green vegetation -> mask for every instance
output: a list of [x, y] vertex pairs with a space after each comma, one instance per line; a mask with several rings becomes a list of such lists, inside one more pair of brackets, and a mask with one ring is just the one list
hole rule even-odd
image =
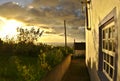
[[6, 42], [5, 42], [0, 39], [0, 81], [39, 81], [51, 70], [58, 64], [63, 60], [66, 55], [71, 53], [73, 50], [71, 48], [67, 47], [67, 52], [66, 54], [65, 49], [66, 48], [59, 46], [56, 47], [44, 44], [34, 44], [35, 41], [42, 35], [43, 31], [41, 33], [39, 28], [35, 30], [34, 28], [29, 29], [17, 28], [17, 30], [19, 34], [17, 36], [17, 40], [9, 39], [10, 38], [6, 37]]
[[68, 47], [67, 48], [67, 53], [65, 53], [65, 48], [60, 46], [56, 46], [56, 47], [44, 44], [38, 44], [36, 45], [32, 42], [20, 41], [17, 43], [15, 43], [11, 41], [3, 42], [0, 38], [0, 81], [40, 81], [46, 74], [48, 72], [51, 70], [58, 64], [63, 60], [66, 55], [66, 54], [70, 54], [72, 51], [72, 49]]
[[40, 28], [38, 28], [38, 29], [33, 27], [30, 29], [25, 28], [27, 29], [24, 28], [19, 28], [18, 26], [17, 31], [19, 34], [17, 36], [18, 41], [23, 41], [28, 43], [29, 42], [33, 42], [37, 41], [39, 37], [41, 37], [44, 31], [40, 31]]

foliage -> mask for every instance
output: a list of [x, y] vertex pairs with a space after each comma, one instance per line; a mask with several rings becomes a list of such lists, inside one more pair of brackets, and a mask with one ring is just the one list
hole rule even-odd
[[27, 43], [23, 42], [19, 42], [19, 43], [15, 45], [14, 52], [15, 55], [19, 55], [28, 56], [34, 56], [32, 57], [37, 56], [38, 56], [40, 48], [39, 46], [35, 45], [31, 42]]
[[17, 28], [17, 32], [19, 33], [17, 37], [18, 37], [18, 41], [21, 42], [21, 41], [28, 42], [32, 42], [37, 41], [38, 38], [42, 35], [43, 31], [40, 31], [40, 29], [31, 28], [31, 29]]
[[40, 67], [42, 66], [36, 65], [37, 67], [36, 69], [35, 65], [30, 65], [32, 64], [27, 65], [22, 63], [20, 59], [21, 58], [15, 57], [15, 64], [16, 64], [19, 75], [20, 77], [21, 75], [21, 81], [38, 81], [39, 80], [45, 75], [46, 71], [42, 69], [44, 68]]
[[[56, 46], [56, 47], [44, 44], [40, 44], [34, 45], [34, 43], [30, 42], [28, 42], [22, 41], [18, 43], [8, 42], [3, 42], [1, 39], [0, 41], [0, 73], [0, 81], [38, 81], [42, 79], [46, 74], [48, 72], [52, 69], [63, 60], [66, 55], [65, 50], [65, 48], [60, 46]], [[71, 48], [67, 47], [67, 54], [71, 54], [69, 53], [73, 50]]]
[[53, 46], [40, 43], [41, 44], [34, 44], [34, 43], [42, 34], [44, 32], [39, 30], [41, 29], [35, 29], [33, 28], [29, 29], [17, 28], [18, 36], [17, 34], [18, 42], [14, 41], [14, 38], [9, 39], [8, 35], [7, 37], [6, 35], [6, 42], [5, 42], [0, 39], [0, 81], [38, 81], [42, 79], [46, 74], [48, 72], [52, 69], [64, 59], [66, 55], [71, 53], [72, 51], [72, 49], [68, 47], [67, 47], [65, 52], [65, 47], [57, 46], [55, 47]]
[[52, 48], [54, 49], [50, 50], [46, 57], [47, 61], [48, 64], [52, 66], [50, 67], [53, 67], [58, 64], [63, 60], [63, 54], [61, 50], [56, 48]]

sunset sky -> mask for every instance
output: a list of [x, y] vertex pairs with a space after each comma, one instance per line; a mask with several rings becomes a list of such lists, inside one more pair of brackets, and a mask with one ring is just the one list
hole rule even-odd
[[78, 41], [85, 41], [85, 37], [84, 32], [85, 32], [84, 27], [84, 15], [82, 12], [82, 10], [80, 0], [0, 0], [0, 36], [3, 37], [8, 34], [12, 36], [14, 36], [16, 33], [16, 28], [21, 26], [25, 26], [29, 27], [34, 26], [41, 28], [41, 30], [44, 30], [44, 32], [42, 36], [39, 40], [39, 41], [44, 42], [64, 42], [64, 20], [66, 20], [67, 28], [68, 43], [69, 42], [73, 42], [75, 38]]

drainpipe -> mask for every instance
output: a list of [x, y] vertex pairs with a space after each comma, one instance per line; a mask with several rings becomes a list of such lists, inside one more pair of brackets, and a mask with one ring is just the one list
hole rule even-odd
[[85, 4], [85, 14], [86, 24], [87, 30], [91, 30], [91, 27], [89, 27], [89, 23], [88, 14], [88, 9], [87, 4], [90, 4], [91, 0], [87, 1], [87, 0], [83, 1], [81, 1], [81, 4]]

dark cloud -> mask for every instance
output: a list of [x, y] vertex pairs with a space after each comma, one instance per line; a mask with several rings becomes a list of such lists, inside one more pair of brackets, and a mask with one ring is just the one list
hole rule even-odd
[[[18, 4], [11, 2], [10, 2], [0, 5], [0, 16], [4, 17], [18, 20], [26, 23], [27, 24], [36, 25], [34, 24], [40, 25], [38, 24], [43, 24], [48, 25], [44, 28], [48, 28], [50, 27], [55, 31], [53, 32], [45, 32], [48, 34], [59, 34], [64, 32], [63, 23], [64, 25], [64, 20], [66, 20], [67, 25], [68, 29], [67, 31], [69, 36], [73, 36], [79, 34], [80, 34], [78, 28], [78, 27], [83, 26], [84, 26], [84, 13], [82, 13], [81, 9], [81, 5], [80, 0], [49, 0], [51, 1], [45, 0], [33, 0], [33, 2], [27, 6], [25, 7], [22, 6]], [[71, 33], [72, 31], [72, 35]]]
[[[49, 1], [45, 0], [34, 0], [33, 3], [34, 4], [32, 8], [26, 7], [23, 8], [23, 7], [19, 5], [12, 2], [9, 2], [0, 6], [0, 11], [1, 9], [0, 16], [3, 16], [9, 18], [14, 18], [19, 20], [24, 21], [28, 23], [34, 24], [38, 23], [49, 24], [56, 24], [60, 25], [63, 20], [68, 20], [71, 26], [72, 24], [75, 25], [83, 25], [84, 21], [83, 13], [82, 15], [79, 5], [80, 7], [80, 4], [76, 5], [75, 2], [75, 1], [70, 2], [69, 0], [69, 2], [66, 0], [66, 2], [61, 0], [58, 1], [56, 0], [51, 1], [51, 3]], [[50, 3], [55, 4], [56, 2], [56, 6], [52, 7], [54, 6], [49, 6], [49, 4], [52, 4]], [[35, 4], [39, 4], [39, 7], [38, 8], [34, 7]], [[45, 6], [46, 3], [47, 6]], [[44, 2], [45, 4], [43, 4]]]
[[25, 9], [21, 7], [17, 4], [16, 4], [13, 2], [10, 2], [6, 3], [2, 5], [0, 5], [0, 16], [2, 16], [10, 18], [15, 18], [17, 16], [22, 14], [25, 10]]
[[[30, 5], [34, 7], [35, 4], [35, 7], [37, 5], [37, 8], [38, 9], [42, 10], [46, 16], [48, 16], [54, 18], [58, 18], [62, 20], [64, 19], [68, 20], [72, 19], [71, 20], [76, 18], [79, 17], [83, 19], [83, 15], [84, 16], [82, 12], [81, 11], [81, 5], [80, 0], [49, 0], [51, 1], [45, 0], [34, 0], [32, 4]], [[39, 4], [38, 6], [37, 3], [38, 4]]]
[[51, 1], [45, 0], [33, 0], [33, 1], [30, 5], [34, 6], [36, 8], [40, 7], [41, 5], [48, 6], [56, 6], [59, 2], [59, 0], [49, 0]]

